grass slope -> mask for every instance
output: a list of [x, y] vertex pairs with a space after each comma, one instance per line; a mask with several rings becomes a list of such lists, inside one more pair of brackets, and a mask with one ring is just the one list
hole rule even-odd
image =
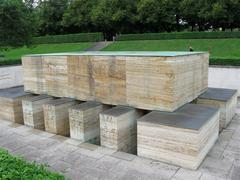
[[67, 52], [80, 51], [84, 50], [92, 45], [92, 43], [87, 42], [85, 43], [72, 43], [54, 44], [46, 44], [34, 45], [31, 47], [30, 48], [24, 47], [14, 49], [10, 49], [7, 51], [5, 51], [2, 53], [5, 57], [5, 59], [20, 59], [21, 57], [22, 56], [28, 54], [35, 54], [48, 53]]
[[54, 180], [64, 180], [64, 176], [61, 175], [57, 173], [51, 172], [47, 170], [46, 170], [45, 166], [41, 165], [37, 165], [34, 163], [29, 163], [18, 157], [15, 157], [11, 155], [6, 151], [2, 149], [0, 149], [0, 179], [7, 180], [7, 179], [12, 180], [24, 179], [25, 180], [39, 180], [43, 179]]
[[122, 41], [116, 42], [105, 48], [104, 51], [188, 51], [189, 44], [193, 47], [194, 51], [209, 51], [210, 53], [210, 57], [213, 58], [223, 58], [228, 59], [226, 58], [232, 59], [236, 58], [240, 59], [240, 39], [181, 39], [173, 40], [153, 40], [131, 41]]

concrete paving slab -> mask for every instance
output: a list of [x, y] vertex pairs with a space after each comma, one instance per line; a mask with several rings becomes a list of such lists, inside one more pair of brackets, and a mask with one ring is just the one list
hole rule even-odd
[[134, 160], [136, 157], [136, 155], [129, 154], [129, 153], [122, 152], [116, 151], [118, 152], [114, 152], [111, 156], [112, 156], [119, 159], [130, 161]]
[[202, 175], [202, 173], [198, 171], [191, 170], [185, 169], [179, 169], [174, 176], [175, 179], [184, 180], [192, 180], [196, 179], [196, 180], [200, 178]]
[[80, 145], [82, 142], [81, 141], [70, 138], [68, 138], [65, 142], [65, 143], [70, 144], [76, 146]]
[[93, 144], [87, 143], [82, 143], [78, 145], [79, 147], [89, 150], [93, 151], [97, 149], [99, 146]]
[[200, 165], [199, 171], [203, 173], [207, 173], [211, 175], [223, 178], [227, 178], [229, 174], [233, 164], [233, 162], [229, 160], [224, 159], [218, 159], [210, 157], [206, 157], [204, 161], [201, 166]]
[[104, 157], [98, 160], [94, 163], [94, 167], [98, 169], [100, 169], [106, 171], [112, 171], [110, 170], [119, 163], [120, 163], [120, 160], [114, 157], [110, 156], [104, 156]]
[[52, 168], [56, 171], [63, 173], [66, 173], [68, 171], [66, 170], [72, 167], [72, 165], [71, 164], [61, 160], [59, 160], [55, 162], [52, 166]]
[[56, 140], [60, 142], [64, 142], [68, 140], [69, 138], [64, 136], [58, 135], [54, 135], [56, 136], [53, 136], [50, 138]]

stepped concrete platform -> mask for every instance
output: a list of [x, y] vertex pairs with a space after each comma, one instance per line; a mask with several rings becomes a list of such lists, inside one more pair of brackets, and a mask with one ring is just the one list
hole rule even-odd
[[137, 148], [139, 156], [150, 158], [164, 162], [177, 165], [191, 169], [197, 169], [217, 140], [219, 132], [219, 108], [204, 105], [192, 104], [185, 104], [183, 107], [172, 113], [153, 111], [137, 120]]
[[220, 132], [223, 128], [226, 128], [235, 114], [237, 102], [237, 98], [238, 94], [237, 90], [233, 89], [213, 88], [208, 88], [208, 90], [198, 97], [196, 101], [197, 104], [202, 104], [209, 105], [220, 108], [220, 123], [219, 128]]
[[69, 108], [69, 114], [70, 132], [70, 136], [71, 138], [79, 140], [83, 142], [90, 142], [94, 143], [99, 144], [100, 140], [100, 124], [99, 115], [100, 113], [108, 108], [109, 107], [98, 102], [88, 101], [89, 102], [82, 103]]
[[8, 121], [0, 120], [0, 147], [3, 148], [8, 149], [12, 154], [21, 156], [28, 161], [35, 161], [38, 163], [45, 163], [49, 164], [51, 170], [61, 172], [67, 177], [77, 180], [80, 178], [84, 180], [91, 179], [132, 179], [130, 180], [141, 179], [146, 180], [150, 179], [157, 180], [161, 179], [168, 180], [239, 180], [240, 174], [239, 170], [240, 168], [240, 100], [238, 100], [238, 106], [236, 110], [236, 114], [230, 123], [228, 127], [221, 132], [217, 141], [214, 146], [200, 166], [198, 170], [189, 170], [157, 161], [152, 160], [121, 152], [116, 152], [107, 148], [80, 142], [76, 140], [53, 134], [10, 122]]
[[22, 104], [22, 100], [27, 97], [31, 96], [33, 96], [29, 93], [24, 92], [24, 90], [23, 86], [19, 86], [17, 87], [9, 88], [0, 90], [0, 119], [8, 120], [13, 122], [23, 124], [23, 115]]

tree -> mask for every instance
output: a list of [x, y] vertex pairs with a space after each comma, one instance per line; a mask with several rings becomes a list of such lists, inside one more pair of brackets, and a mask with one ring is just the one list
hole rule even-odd
[[175, 13], [172, 13], [172, 11], [169, 11], [169, 9], [167, 5], [168, 1], [162, 0], [140, 0], [138, 3], [137, 8], [138, 16], [140, 23], [144, 25], [146, 29], [147, 29], [154, 32], [165, 31], [170, 31], [173, 29], [173, 25], [175, 21]]
[[180, 23], [180, 19], [182, 19], [182, 16], [180, 7], [182, 0], [165, 0], [166, 7], [166, 11], [168, 12], [170, 16], [174, 16], [172, 18], [176, 21], [174, 22], [173, 20], [172, 24], [173, 23], [175, 27], [174, 26], [174, 30], [180, 31], [181, 29]]
[[69, 6], [67, 10], [65, 12], [63, 16], [63, 18], [62, 25], [70, 30], [70, 31], [75, 32], [80, 32], [78, 31], [84, 32], [88, 32], [94, 30], [91, 19], [92, 11], [93, 7], [97, 4], [97, 1], [95, 0], [74, 0]]
[[233, 28], [240, 27], [240, 1], [238, 0], [225, 0], [225, 4], [228, 16], [228, 24], [232, 31]]
[[210, 15], [211, 19], [211, 24], [212, 24], [214, 28], [222, 27], [224, 31], [225, 29], [228, 25], [229, 19], [230, 21], [226, 7], [226, 5], [224, 1], [218, 1], [214, 3], [212, 7], [211, 16]]
[[135, 5], [136, 0], [100, 0], [97, 5], [93, 9], [91, 18], [94, 25], [101, 31], [102, 31], [110, 37], [111, 37], [117, 33], [120, 33], [127, 32], [129, 27], [131, 27], [134, 20], [134, 11], [136, 10]]
[[197, 2], [194, 0], [183, 0], [180, 5], [180, 10], [182, 14], [183, 18], [183, 20], [187, 22], [190, 27], [191, 25], [191, 30], [193, 31], [195, 26], [199, 23], [200, 20], [198, 14], [199, 10], [199, 6], [198, 2]]
[[38, 8], [39, 8], [39, 15], [38, 13], [39, 19], [39, 33], [40, 35], [55, 34], [59, 34], [63, 33], [63, 28], [62, 23], [63, 15], [66, 10], [68, 6], [68, 0], [46, 0], [41, 2]]
[[34, 17], [31, 12], [25, 5], [22, 0], [1, 0], [0, 3], [0, 45], [3, 46], [13, 46], [15, 47], [24, 45], [28, 45], [31, 43], [31, 39], [35, 31], [34, 21]]

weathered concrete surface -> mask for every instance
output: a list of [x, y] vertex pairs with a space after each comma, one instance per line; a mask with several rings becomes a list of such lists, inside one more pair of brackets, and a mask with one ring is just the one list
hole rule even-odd
[[6, 66], [0, 67], [0, 89], [3, 89], [18, 86], [23, 85], [22, 68], [22, 66], [20, 65], [16, 66]]
[[228, 128], [222, 131], [218, 140], [198, 170], [194, 171], [163, 163], [149, 159], [147, 159], [124, 153], [120, 153], [109, 149], [85, 143], [81, 143], [75, 140], [34, 129], [6, 121], [0, 121], [0, 147], [8, 149], [13, 154], [22, 156], [29, 161], [35, 161], [41, 163], [47, 163], [50, 165], [50, 169], [61, 172], [67, 177], [78, 180], [79, 179], [127, 179], [132, 180], [136, 179], [147, 180], [151, 179], [186, 180], [240, 180], [240, 175], [239, 171], [240, 167], [240, 99], [238, 103], [237, 113]]
[[[232, 68], [224, 67], [209, 67], [209, 78], [208, 83], [209, 81], [209, 87], [223, 88], [238, 89], [238, 92], [240, 96], [240, 68], [235, 67], [237, 68], [230, 67]], [[17, 66], [8, 66], [0, 67], [0, 89], [23, 85], [22, 68], [23, 67], [19, 65]]]
[[238, 67], [209, 67], [209, 77], [208, 75], [209, 81], [208, 79], [209, 85], [207, 86], [211, 87], [220, 88], [237, 89], [238, 91], [238, 96], [240, 96], [240, 68]]

